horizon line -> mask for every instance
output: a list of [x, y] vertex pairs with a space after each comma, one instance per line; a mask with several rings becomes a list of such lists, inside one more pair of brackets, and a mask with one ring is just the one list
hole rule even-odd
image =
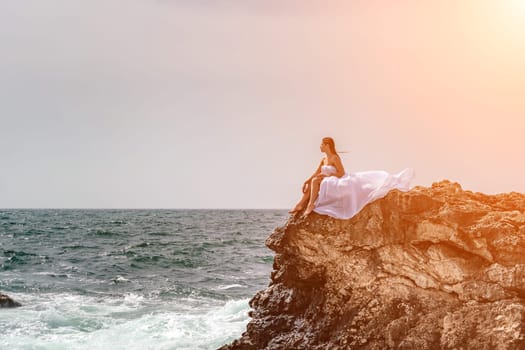
[[0, 207], [0, 210], [289, 210], [289, 208], [164, 208], [160, 207], [140, 208], [136, 208], [114, 207], [116, 208], [100, 207], [97, 208], [93, 207], [30, 207]]

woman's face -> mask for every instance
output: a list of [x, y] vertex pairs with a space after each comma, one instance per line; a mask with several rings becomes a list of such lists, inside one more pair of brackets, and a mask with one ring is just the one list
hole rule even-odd
[[321, 142], [320, 148], [321, 152], [325, 152], [327, 150], [328, 144], [327, 144], [323, 142]]

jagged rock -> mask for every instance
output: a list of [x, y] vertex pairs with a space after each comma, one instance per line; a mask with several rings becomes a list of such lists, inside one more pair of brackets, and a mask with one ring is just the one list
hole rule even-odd
[[17, 307], [21, 306], [21, 304], [15, 301], [8, 296], [4, 294], [0, 293], [0, 308], [6, 308]]
[[247, 349], [416, 349], [420, 350], [451, 349], [525, 349], [525, 195], [517, 193], [489, 195], [462, 190], [459, 184], [443, 181], [428, 187], [416, 187], [408, 192], [392, 191], [384, 198], [371, 203], [350, 220], [340, 220], [314, 214], [303, 220], [292, 216], [284, 226], [276, 229], [267, 239], [266, 245], [276, 252], [270, 286], [255, 295], [250, 302], [252, 319], [241, 337], [221, 350]]

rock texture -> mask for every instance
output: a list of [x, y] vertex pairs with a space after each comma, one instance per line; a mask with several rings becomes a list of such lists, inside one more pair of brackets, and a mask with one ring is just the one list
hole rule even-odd
[[4, 308], [4, 307], [8, 308], [13, 307], [17, 307], [21, 306], [21, 304], [15, 301], [8, 296], [4, 294], [0, 293], [0, 308]]
[[459, 184], [443, 181], [428, 187], [416, 187], [408, 192], [391, 191], [386, 197], [370, 204], [351, 220], [340, 220], [314, 214], [303, 220], [292, 216], [285, 226], [276, 229], [267, 239], [266, 245], [276, 252], [270, 286], [257, 293], [250, 302], [252, 319], [241, 338], [221, 348], [225, 350], [242, 349], [429, 349], [525, 349], [525, 195], [517, 193], [489, 195], [462, 190]]

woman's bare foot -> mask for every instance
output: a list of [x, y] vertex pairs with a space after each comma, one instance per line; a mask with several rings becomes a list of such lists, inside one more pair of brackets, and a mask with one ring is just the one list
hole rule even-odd
[[306, 218], [314, 209], [314, 204], [309, 204], [302, 216], [302, 218]]
[[300, 205], [296, 205], [293, 209], [288, 212], [288, 213], [293, 214], [297, 213], [303, 210], [304, 208], [304, 207]]

